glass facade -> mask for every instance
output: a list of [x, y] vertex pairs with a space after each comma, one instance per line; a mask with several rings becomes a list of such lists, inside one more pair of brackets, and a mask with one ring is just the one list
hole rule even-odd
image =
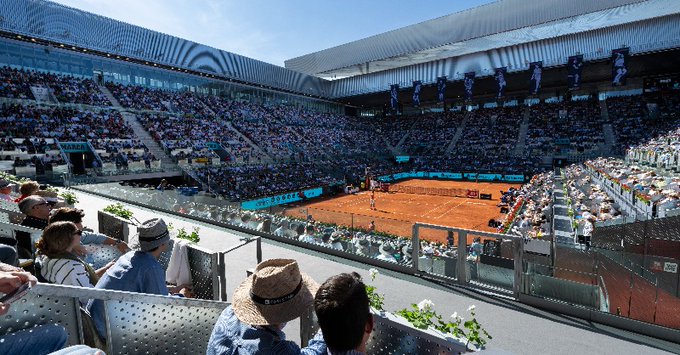
[[9, 66], [15, 68], [22, 68], [64, 75], [71, 75], [83, 78], [93, 78], [100, 74], [105, 81], [129, 85], [134, 85], [167, 90], [186, 90], [197, 93], [217, 95], [236, 100], [243, 100], [263, 104], [281, 104], [306, 107], [316, 111], [340, 113], [344, 113], [344, 107], [335, 103], [313, 99], [303, 96], [262, 89], [224, 81], [204, 78], [196, 76], [119, 60], [113, 55], [109, 58], [85, 53], [80, 53], [66, 48], [46, 46], [3, 38], [0, 38], [0, 66]]

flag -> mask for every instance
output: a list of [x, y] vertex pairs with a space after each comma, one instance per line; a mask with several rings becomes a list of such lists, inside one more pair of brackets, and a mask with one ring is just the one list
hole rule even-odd
[[575, 56], [570, 56], [568, 60], [567, 66], [568, 72], [568, 88], [573, 90], [581, 88], [581, 84], [582, 76], [581, 78], [583, 63], [583, 55], [577, 55]]
[[437, 83], [438, 101], [440, 102], [444, 102], [445, 98], [446, 84], [447, 80], [446, 76], [442, 76], [437, 78]]
[[465, 93], [464, 97], [466, 101], [468, 101], [472, 100], [473, 94], [474, 81], [475, 77], [475, 72], [469, 72], [464, 74], [464, 89]]
[[413, 81], [413, 91], [414, 89], [413, 96], [413, 103], [414, 107], [419, 107], [420, 105], [420, 94], [422, 87], [422, 82], [420, 81]]
[[394, 112], [398, 109], [398, 96], [399, 86], [398, 84], [394, 84], [390, 86], [390, 97], [391, 107]]
[[496, 68], [495, 71], [494, 77], [497, 83], [497, 98], [499, 99], [504, 97], [505, 95], [505, 89], [507, 85], [506, 79], [505, 78], [507, 71], [507, 67], [502, 67], [500, 68]]
[[538, 94], [540, 90], [542, 75], [542, 61], [537, 61], [539, 62], [534, 62], [530, 63], [529, 68], [531, 72], [530, 83], [530, 93], [534, 95]]
[[629, 53], [629, 48], [620, 48], [612, 51], [612, 86], [624, 86], [628, 75], [627, 64]]

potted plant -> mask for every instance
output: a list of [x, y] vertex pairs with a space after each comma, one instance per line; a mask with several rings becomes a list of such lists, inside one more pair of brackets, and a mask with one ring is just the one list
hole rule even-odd
[[129, 242], [129, 225], [134, 224], [132, 211], [127, 208], [120, 203], [116, 203], [107, 206], [102, 210], [98, 212], [99, 232], [114, 238], [122, 240], [127, 243]]

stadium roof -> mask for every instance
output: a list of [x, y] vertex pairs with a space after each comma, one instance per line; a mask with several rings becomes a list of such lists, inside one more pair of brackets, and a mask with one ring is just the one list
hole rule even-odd
[[[345, 77], [365, 74], [443, 59], [460, 55], [455, 50], [466, 46], [465, 42], [520, 29], [539, 26], [551, 22], [561, 20], [562, 27], [571, 27], [568, 19], [609, 9], [614, 9], [594, 19], [600, 26], [615, 25], [611, 21], [627, 17], [626, 13], [637, 12], [627, 5], [650, 2], [638, 0], [549, 0], [543, 1], [503, 0], [497, 2], [481, 6], [373, 36], [285, 61], [285, 68], [325, 78]], [[649, 16], [649, 14], [632, 13], [633, 17], [638, 16]], [[556, 28], [554, 35], [562, 35], [562, 31]], [[527, 42], [533, 41], [530, 35], [523, 38]], [[550, 26], [542, 26], [549, 30]]]

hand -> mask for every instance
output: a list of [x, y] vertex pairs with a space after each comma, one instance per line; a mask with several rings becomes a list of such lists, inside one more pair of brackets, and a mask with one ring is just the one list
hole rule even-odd
[[96, 270], [95, 273], [98, 277], [102, 277], [106, 271], [114, 265], [115, 265], [116, 260], [113, 260], [111, 261], [101, 268]]
[[73, 247], [72, 252], [78, 256], [81, 257], [85, 257], [88, 252], [87, 251], [85, 247], [82, 244], [80, 245]]
[[179, 293], [180, 294], [187, 298], [194, 298], [194, 295], [192, 289], [189, 287], [185, 287], [180, 290]]
[[18, 272], [0, 272], [0, 292], [7, 294], [11, 292], [17, 288], [23, 283], [20, 275], [14, 275], [17, 274], [21, 274]]

